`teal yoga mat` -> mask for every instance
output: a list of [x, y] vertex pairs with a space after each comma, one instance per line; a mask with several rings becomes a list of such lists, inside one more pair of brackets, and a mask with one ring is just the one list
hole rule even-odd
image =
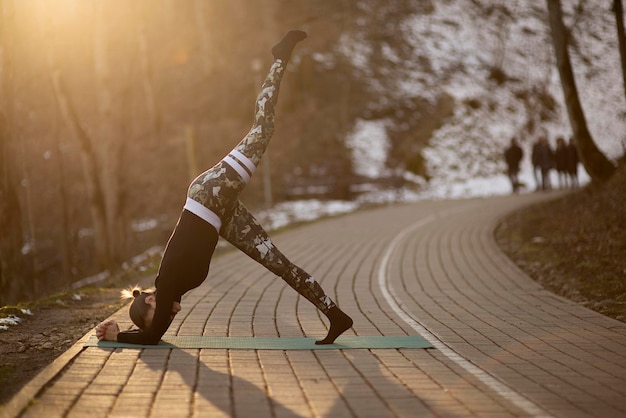
[[419, 336], [343, 336], [338, 338], [334, 344], [324, 345], [315, 345], [315, 339], [307, 338], [232, 337], [192, 336], [175, 336], [163, 337], [161, 342], [156, 345], [141, 345], [129, 344], [107, 341], [99, 341], [95, 336], [91, 336], [85, 343], [85, 347], [118, 348], [166, 348], [195, 349], [199, 348], [208, 349], [233, 349], [256, 350], [317, 350], [340, 349], [386, 349], [409, 348], [433, 348], [426, 340]]

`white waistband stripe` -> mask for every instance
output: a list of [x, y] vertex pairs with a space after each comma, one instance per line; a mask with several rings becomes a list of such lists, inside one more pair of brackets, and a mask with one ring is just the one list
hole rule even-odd
[[193, 213], [210, 224], [215, 227], [219, 233], [222, 224], [221, 219], [212, 211], [200, 203], [188, 197], [183, 208]]

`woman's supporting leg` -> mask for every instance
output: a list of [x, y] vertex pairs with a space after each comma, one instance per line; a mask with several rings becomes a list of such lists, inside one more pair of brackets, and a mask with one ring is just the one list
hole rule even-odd
[[232, 217], [224, 221], [221, 229], [220, 235], [253, 259], [281, 278], [300, 294], [312, 303], [330, 319], [331, 327], [326, 338], [315, 343], [322, 344], [330, 344], [341, 334], [352, 326], [352, 319], [340, 310], [330, 298], [325, 293], [317, 281], [302, 269], [294, 264], [281, 253], [272, 242], [269, 236], [258, 222], [248, 211], [242, 203], [238, 202]]
[[293, 288], [323, 312], [327, 313], [329, 309], [335, 306], [334, 302], [325, 294], [321, 287], [310, 275], [287, 259], [272, 242], [268, 234], [242, 203], [238, 202], [232, 217], [224, 221], [221, 229], [220, 235], [251, 258], [261, 264], [270, 271], [284, 280]]

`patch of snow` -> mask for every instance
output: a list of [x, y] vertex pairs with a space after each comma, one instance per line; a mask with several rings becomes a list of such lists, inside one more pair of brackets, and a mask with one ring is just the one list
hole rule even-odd
[[110, 273], [108, 270], [99, 273], [95, 275], [87, 277], [78, 281], [73, 283], [71, 287], [72, 289], [76, 289], [95, 283], [100, 282], [104, 280], [109, 277], [110, 277]]
[[18, 317], [14, 315], [8, 315], [10, 316], [4, 318], [0, 318], [0, 325], [5, 325], [3, 326], [12, 325], [17, 325], [21, 322], [21, 318]]
[[313, 199], [309, 200], [292, 201], [280, 203], [269, 210], [261, 212], [255, 215], [262, 225], [269, 230], [275, 230], [289, 225], [294, 223], [310, 221], [329, 216], [352, 212], [360, 206], [358, 202], [344, 201], [332, 200], [334, 201], [323, 201]]
[[373, 178], [381, 177], [385, 173], [387, 156], [390, 148], [390, 142], [387, 134], [386, 127], [388, 121], [384, 120], [379, 120], [369, 121], [358, 119], [351, 134], [346, 139], [346, 146], [352, 151], [352, 161], [355, 174]]
[[131, 225], [131, 229], [136, 232], [143, 232], [157, 228], [158, 224], [158, 220], [156, 219], [143, 219], [141, 220], [137, 220], [132, 222]]

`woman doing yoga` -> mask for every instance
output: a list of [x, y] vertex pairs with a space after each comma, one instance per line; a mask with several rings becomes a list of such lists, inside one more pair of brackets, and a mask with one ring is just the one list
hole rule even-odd
[[275, 59], [265, 80], [256, 101], [254, 122], [250, 131], [238, 145], [216, 165], [193, 180], [188, 190], [187, 199], [177, 224], [167, 244], [155, 282], [155, 292], [147, 292], [137, 288], [126, 292], [134, 299], [129, 308], [130, 318], [140, 330], [121, 332], [115, 321], [106, 321], [97, 326], [96, 333], [98, 339], [138, 344], [157, 344], [180, 309], [180, 302], [183, 294], [199, 286], [206, 278], [213, 253], [220, 236], [281, 278], [324, 313], [330, 321], [330, 328], [326, 337], [315, 344], [331, 344], [341, 334], [352, 326], [353, 320], [339, 309], [310, 275], [287, 259], [273, 244], [266, 232], [239, 200], [239, 195], [256, 169], [274, 131], [274, 111], [277, 101], [280, 83], [294, 46], [308, 35], [301, 31], [291, 31], [271, 50]]

